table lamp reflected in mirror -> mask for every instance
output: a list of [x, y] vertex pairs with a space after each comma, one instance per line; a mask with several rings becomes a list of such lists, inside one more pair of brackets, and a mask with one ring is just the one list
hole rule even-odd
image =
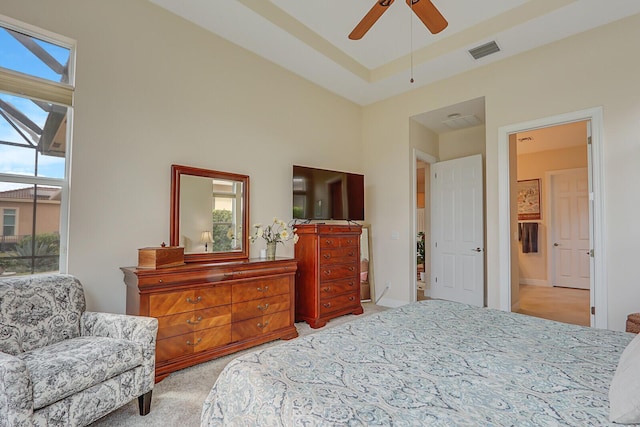
[[201, 240], [200, 238], [201, 243], [204, 243], [205, 251], [206, 252], [208, 252], [208, 245], [209, 243], [213, 243], [214, 241], [212, 237], [212, 232], [210, 231], [203, 231], [201, 235]]

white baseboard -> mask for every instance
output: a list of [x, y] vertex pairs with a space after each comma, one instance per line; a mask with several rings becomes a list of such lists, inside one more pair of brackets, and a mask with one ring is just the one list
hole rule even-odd
[[524, 285], [543, 286], [550, 287], [550, 286], [547, 280], [539, 279], [533, 279], [519, 278], [519, 283]]

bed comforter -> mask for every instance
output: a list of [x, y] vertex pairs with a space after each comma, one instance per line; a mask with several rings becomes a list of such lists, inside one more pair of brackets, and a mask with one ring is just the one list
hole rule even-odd
[[204, 403], [201, 422], [203, 426], [556, 426], [608, 426], [608, 389], [621, 353], [635, 335], [559, 323], [522, 315], [450, 302], [433, 300], [416, 303], [367, 317], [237, 358], [223, 370]]

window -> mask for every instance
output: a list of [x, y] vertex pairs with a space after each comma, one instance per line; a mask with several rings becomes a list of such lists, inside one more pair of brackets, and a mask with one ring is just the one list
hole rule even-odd
[[238, 241], [237, 236], [241, 234], [239, 228], [242, 223], [242, 218], [238, 217], [242, 212], [237, 203], [241, 203], [242, 189], [242, 183], [225, 180], [217, 180], [213, 179], [213, 252], [236, 250], [241, 248], [242, 242]]
[[74, 71], [74, 42], [0, 16], [0, 210], [2, 222], [2, 234], [0, 238], [0, 265], [5, 275], [66, 271], [66, 232], [69, 148], [70, 144]]
[[16, 233], [16, 209], [3, 209], [3, 221], [2, 236], [14, 236]]

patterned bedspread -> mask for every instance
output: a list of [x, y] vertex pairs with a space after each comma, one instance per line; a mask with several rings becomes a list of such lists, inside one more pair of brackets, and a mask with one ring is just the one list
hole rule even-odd
[[621, 353], [634, 335], [558, 323], [522, 315], [443, 301], [423, 301], [363, 318], [237, 358], [224, 369], [204, 403], [202, 418], [202, 426], [520, 426], [608, 426], [608, 389]]

